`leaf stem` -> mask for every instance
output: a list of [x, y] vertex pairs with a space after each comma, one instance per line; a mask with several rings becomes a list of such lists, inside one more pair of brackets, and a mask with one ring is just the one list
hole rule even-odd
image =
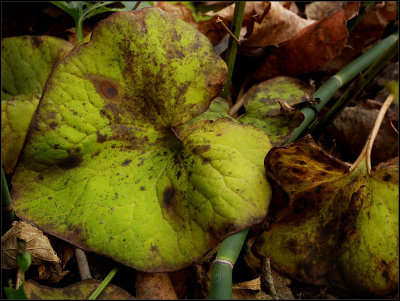
[[232, 273], [233, 267], [239, 255], [249, 230], [250, 229], [247, 229], [231, 235], [224, 239], [219, 248], [218, 252], [214, 261], [212, 265], [212, 273], [210, 286], [209, 299], [215, 299], [219, 300], [228, 299], [232, 299]]
[[357, 159], [350, 168], [350, 172], [356, 169], [359, 164], [364, 160], [366, 160], [368, 173], [369, 175], [372, 169], [371, 162], [371, 155], [373, 144], [375, 140], [381, 125], [384, 117], [387, 111], [394, 99], [394, 95], [390, 94], [382, 105], [377, 117], [373, 128], [362, 151]]
[[[227, 99], [228, 95], [234, 67], [236, 56], [238, 45], [236, 41], [230, 36], [228, 44], [228, 49], [226, 55], [225, 61], [228, 67], [228, 71], [227, 78], [223, 91], [221, 95], [224, 99]], [[244, 15], [244, 10], [246, 3], [245, 1], [243, 2], [235, 2], [234, 14], [231, 27], [231, 31], [236, 38], [239, 38], [240, 34], [240, 30], [242, 26], [242, 23]]]
[[88, 300], [95, 300], [102, 292], [110, 282], [118, 271], [119, 270], [119, 266], [115, 266], [110, 272], [104, 279], [91, 295], [89, 296]]
[[[398, 42], [398, 32], [390, 35], [378, 43], [345, 67], [327, 81], [314, 93], [313, 98], [320, 98], [320, 103], [313, 106], [318, 113], [328, 102], [337, 90], [345, 84], [346, 84], [369, 66], [384, 52], [394, 44]], [[316, 112], [312, 108], [306, 107], [301, 109], [301, 111], [304, 115], [304, 119], [300, 126], [294, 130], [292, 135], [286, 144], [292, 143], [296, 140], [305, 132], [307, 128], [316, 117]]]

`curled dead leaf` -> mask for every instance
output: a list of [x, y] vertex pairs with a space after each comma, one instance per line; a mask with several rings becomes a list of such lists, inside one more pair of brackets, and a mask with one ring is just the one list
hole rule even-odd
[[2, 268], [7, 269], [15, 268], [18, 266], [16, 261], [17, 245], [17, 238], [22, 239], [26, 241], [26, 249], [31, 254], [32, 260], [32, 264], [37, 265], [43, 262], [52, 262], [59, 263], [60, 261], [53, 249], [47, 237], [37, 228], [25, 222], [22, 221], [18, 222], [13, 222], [12, 228], [4, 234], [1, 241], [2, 245]]
[[304, 28], [315, 22], [314, 20], [308, 20], [301, 17], [289, 10], [285, 8], [278, 2], [271, 2], [268, 11], [262, 15], [262, 19], [257, 22], [253, 22], [252, 30], [248, 30], [246, 37], [242, 42], [240, 46], [255, 47], [264, 47], [272, 45], [278, 45], [289, 40]]
[[270, 55], [266, 59], [257, 70], [253, 72], [249, 80], [253, 82], [257, 82], [272, 78], [281, 75], [296, 76], [313, 72], [318, 71], [326, 62], [335, 57], [340, 53], [347, 41], [348, 34], [347, 25], [347, 21], [357, 14], [360, 6], [360, 2], [346, 2], [345, 8], [337, 10], [335, 13], [308, 26], [299, 32], [284, 45], [271, 51]]

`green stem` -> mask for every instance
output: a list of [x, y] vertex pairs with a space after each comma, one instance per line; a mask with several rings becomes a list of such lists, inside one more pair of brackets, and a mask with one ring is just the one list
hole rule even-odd
[[319, 112], [328, 102], [338, 89], [349, 82], [373, 63], [378, 57], [395, 43], [398, 41], [398, 32], [391, 35], [382, 40], [373, 47], [360, 56], [341, 70], [335, 75], [333, 76], [318, 89], [313, 95], [314, 98], [319, 98], [321, 103], [314, 105], [315, 111], [314, 109], [307, 107], [300, 110], [304, 115], [304, 119], [300, 126], [294, 130], [293, 134], [286, 144], [292, 143], [300, 137], [315, 118], [316, 114], [315, 110]]
[[347, 88], [343, 95], [339, 99], [317, 124], [311, 129], [312, 133], [318, 135], [322, 131], [324, 127], [332, 122], [349, 103], [355, 100], [358, 96], [365, 88], [369, 83], [382, 69], [391, 59], [398, 51], [398, 39], [397, 42], [393, 43], [388, 50], [387, 50], [372, 64], [355, 84]]
[[[236, 41], [230, 36], [228, 44], [228, 48], [226, 56], [225, 61], [228, 67], [228, 72], [226, 81], [223, 92], [222, 91], [221, 97], [227, 99], [229, 93], [229, 89], [233, 72], [236, 56], [238, 45]], [[246, 2], [235, 2], [234, 14], [231, 27], [231, 31], [235, 37], [239, 38], [240, 34], [240, 30], [242, 26], [242, 24]]]
[[9, 211], [8, 218], [10, 221], [11, 223], [14, 219], [14, 212], [12, 209], [12, 202], [9, 191], [4, 171], [2, 166], [1, 168], [1, 175], [2, 195], [2, 211], [5, 212]]
[[213, 263], [212, 268], [212, 273], [210, 286], [209, 299], [215, 299], [219, 300], [224, 299], [232, 299], [232, 273], [233, 267], [240, 253], [249, 230], [249, 228], [240, 232], [234, 234], [224, 239], [220, 246], [216, 257]]
[[110, 272], [96, 289], [90, 296], [88, 299], [91, 300], [95, 300], [102, 292], [110, 282], [118, 271], [119, 270], [119, 266], [115, 266]]
[[77, 40], [79, 44], [80, 43], [83, 41], [83, 20], [81, 19], [75, 21], [76, 25]]

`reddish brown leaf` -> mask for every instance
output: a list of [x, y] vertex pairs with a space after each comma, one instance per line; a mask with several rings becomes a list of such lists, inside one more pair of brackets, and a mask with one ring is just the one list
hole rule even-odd
[[178, 299], [170, 279], [168, 273], [150, 273], [138, 272], [136, 276], [136, 295], [138, 299], [144, 299], [148, 300], [157, 299]]
[[308, 26], [298, 33], [283, 46], [273, 50], [267, 58], [253, 74], [251, 80], [256, 81], [262, 81], [280, 75], [296, 76], [317, 71], [329, 60], [339, 55], [347, 41], [348, 36], [347, 21], [356, 15], [360, 6], [360, 2], [346, 2], [343, 8], [338, 10], [328, 17], [322, 19]]

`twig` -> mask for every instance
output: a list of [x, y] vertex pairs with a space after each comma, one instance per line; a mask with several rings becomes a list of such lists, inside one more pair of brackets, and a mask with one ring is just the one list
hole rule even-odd
[[260, 278], [261, 282], [261, 286], [264, 292], [265, 292], [270, 295], [271, 295], [274, 300], [279, 300], [279, 297], [276, 291], [273, 279], [272, 274], [270, 263], [270, 259], [266, 256], [262, 259]]
[[137, 2], [133, 8], [132, 11], [136, 10], [139, 5], [140, 5], [142, 1], [137, 1]]
[[385, 101], [382, 106], [379, 112], [377, 117], [373, 128], [361, 153], [357, 159], [354, 163], [350, 168], [350, 172], [354, 170], [360, 163], [362, 160], [366, 159], [368, 173], [369, 175], [372, 169], [371, 166], [371, 155], [373, 144], [375, 140], [383, 120], [386, 113], [390, 105], [394, 99], [394, 95], [390, 94]]
[[224, 23], [222, 19], [219, 16], [216, 21], [216, 23], [221, 23], [221, 24], [223, 27], [228, 33], [237, 43], [239, 45], [240, 45], [240, 41], [239, 40], [229, 29]]
[[244, 95], [245, 88], [248, 82], [249, 76], [243, 83], [240, 90], [235, 103], [230, 109], [229, 111], [229, 115], [235, 118], [237, 117], [237, 114], [240, 108], [243, 106], [244, 102], [243, 93]]
[[81, 279], [82, 280], [92, 278], [86, 255], [84, 251], [82, 249], [78, 248], [75, 249], [75, 254]]

